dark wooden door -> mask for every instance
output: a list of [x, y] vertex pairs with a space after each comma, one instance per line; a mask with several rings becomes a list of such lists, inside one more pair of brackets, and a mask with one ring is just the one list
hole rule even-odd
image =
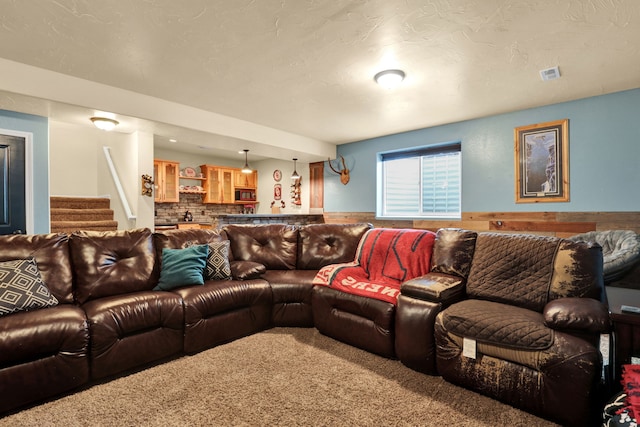
[[26, 234], [25, 189], [25, 148], [26, 142], [24, 137], [5, 135], [0, 135], [0, 235], [7, 234]]

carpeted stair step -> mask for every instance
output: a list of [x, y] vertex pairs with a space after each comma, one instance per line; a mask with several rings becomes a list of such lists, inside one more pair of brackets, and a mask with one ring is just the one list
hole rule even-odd
[[110, 209], [110, 199], [101, 197], [72, 197], [52, 196], [50, 199], [50, 208], [52, 209], [56, 208], [71, 209]]
[[114, 214], [113, 210], [109, 209], [78, 209], [56, 208], [51, 208], [51, 222], [64, 221], [81, 221], [85, 222], [90, 221], [104, 221], [113, 220]]
[[54, 233], [62, 232], [69, 233], [80, 230], [91, 231], [113, 231], [118, 229], [118, 223], [114, 219], [114, 213], [110, 206], [110, 199], [103, 197], [72, 197], [52, 196], [50, 199], [50, 206], [51, 232]]
[[61, 221], [51, 222], [51, 233], [58, 233], [62, 232], [66, 233], [70, 233], [81, 230], [88, 231], [110, 231], [117, 230], [118, 222], [111, 220], [109, 221]]

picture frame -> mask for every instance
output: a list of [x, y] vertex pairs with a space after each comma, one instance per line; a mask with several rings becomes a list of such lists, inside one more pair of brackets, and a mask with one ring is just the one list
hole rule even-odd
[[568, 119], [560, 120], [516, 127], [514, 131], [515, 157], [515, 193], [516, 203], [565, 202], [569, 202], [569, 170], [568, 149], [569, 145], [568, 124]]

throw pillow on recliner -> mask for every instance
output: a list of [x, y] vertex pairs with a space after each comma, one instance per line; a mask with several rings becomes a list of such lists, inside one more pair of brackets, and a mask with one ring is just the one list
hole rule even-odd
[[27, 259], [15, 260], [0, 262], [0, 316], [22, 311], [26, 311], [58, 305], [58, 301], [51, 293], [42, 279], [36, 261], [32, 258]]
[[204, 272], [206, 265], [209, 249], [208, 245], [198, 245], [182, 249], [174, 249], [164, 248], [162, 251], [162, 265], [159, 282], [152, 290], [170, 290], [179, 287], [190, 285], [204, 285]]
[[205, 280], [227, 280], [231, 279], [231, 269], [229, 261], [229, 249], [230, 245], [228, 240], [217, 242], [212, 242], [208, 244], [209, 248], [209, 252], [207, 257], [205, 273]]

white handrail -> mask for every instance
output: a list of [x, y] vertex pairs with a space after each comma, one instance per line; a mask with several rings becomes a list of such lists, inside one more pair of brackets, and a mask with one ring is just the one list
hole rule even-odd
[[110, 151], [110, 147], [104, 145], [103, 148], [109, 169], [118, 193], [119, 197], [124, 208], [126, 214], [129, 220], [135, 220], [136, 216], [132, 212], [126, 197], [117, 172], [114, 165], [111, 155]]

